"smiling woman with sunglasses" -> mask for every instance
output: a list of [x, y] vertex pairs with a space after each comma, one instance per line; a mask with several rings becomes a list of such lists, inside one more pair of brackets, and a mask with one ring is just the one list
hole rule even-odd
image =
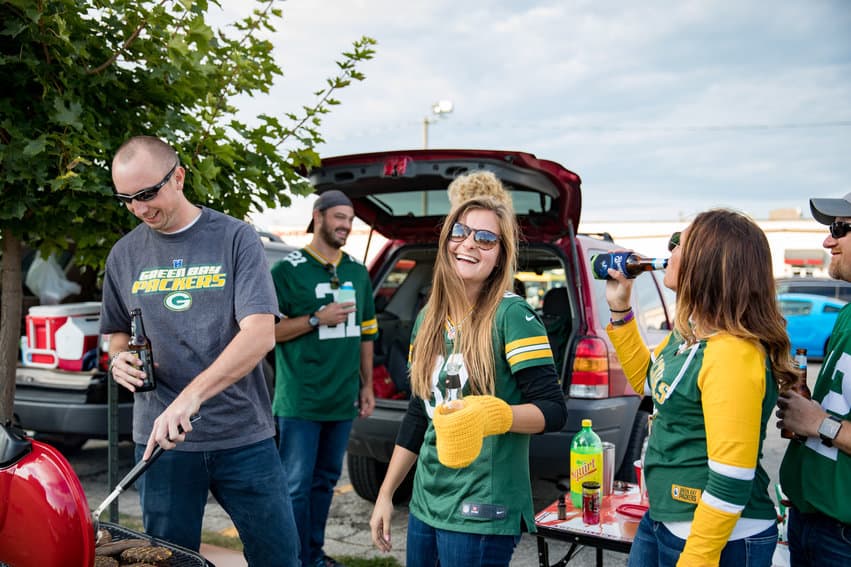
[[[374, 545], [389, 552], [393, 494], [412, 467], [416, 465], [413, 496], [410, 504], [406, 566], [440, 566], [508, 565], [522, 529], [534, 526], [528, 463], [529, 434], [561, 429], [566, 420], [566, 408], [557, 380], [552, 354], [542, 322], [524, 299], [512, 293], [519, 232], [509, 194], [492, 172], [477, 172], [457, 178], [450, 186], [451, 211], [441, 227], [430, 298], [414, 324], [410, 359], [412, 395], [370, 522]], [[462, 503], [479, 503], [478, 512], [466, 511]]]

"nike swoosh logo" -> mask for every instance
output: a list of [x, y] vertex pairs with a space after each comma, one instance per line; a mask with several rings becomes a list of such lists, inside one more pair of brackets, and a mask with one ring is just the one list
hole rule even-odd
[[532, 321], [530, 320], [534, 319], [534, 315], [528, 315], [526, 316], [525, 317], [526, 321]]

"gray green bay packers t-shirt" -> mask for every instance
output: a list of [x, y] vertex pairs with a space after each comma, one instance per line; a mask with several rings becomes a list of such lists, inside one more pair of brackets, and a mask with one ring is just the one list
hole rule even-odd
[[[146, 334], [151, 341], [156, 368], [157, 386], [153, 391], [134, 394], [133, 439], [135, 443], [147, 443], [154, 420], [176, 397], [185, 386], [216, 359], [239, 331], [239, 321], [252, 314], [278, 314], [273, 282], [261, 241], [252, 226], [202, 206], [200, 218], [187, 230], [174, 234], [160, 234], [142, 223], [118, 241], [107, 258], [101, 315], [101, 333], [130, 332], [130, 309], [141, 307]], [[257, 442], [274, 436], [274, 425], [269, 398], [261, 366], [257, 365], [252, 372], [203, 404], [200, 411], [202, 418], [193, 425], [193, 431], [176, 450], [201, 451], [228, 449]]]

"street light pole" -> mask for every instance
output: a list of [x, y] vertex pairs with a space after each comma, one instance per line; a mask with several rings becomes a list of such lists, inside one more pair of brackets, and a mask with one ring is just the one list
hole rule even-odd
[[438, 118], [431, 117], [427, 114], [423, 119], [423, 148], [428, 149], [428, 135], [429, 125], [437, 122], [443, 115], [451, 113], [454, 108], [452, 101], [448, 100], [441, 100], [432, 104], [432, 114]]

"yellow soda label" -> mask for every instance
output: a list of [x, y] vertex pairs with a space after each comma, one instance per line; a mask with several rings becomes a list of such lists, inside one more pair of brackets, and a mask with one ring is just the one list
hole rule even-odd
[[575, 506], [581, 505], [582, 483], [588, 481], [594, 481], [602, 484], [602, 454], [598, 453], [588, 454], [571, 451], [570, 458], [570, 483], [571, 497]]

